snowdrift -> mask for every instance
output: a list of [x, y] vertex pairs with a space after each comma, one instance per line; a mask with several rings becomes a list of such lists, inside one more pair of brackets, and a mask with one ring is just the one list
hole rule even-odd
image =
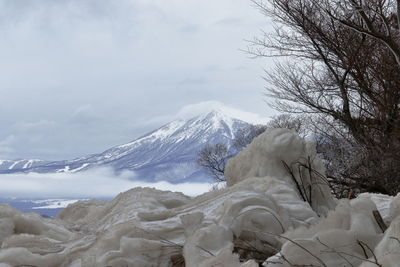
[[[210, 192], [195, 198], [190, 198], [182, 194], [146, 188], [136, 188], [120, 194], [111, 202], [94, 201], [78, 202], [68, 206], [55, 219], [47, 219], [32, 213], [24, 214], [6, 205], [0, 205], [0, 266], [16, 266], [20, 265], [41, 266], [116, 266], [203, 266], [256, 267], [260, 261], [266, 266], [292, 266], [298, 264], [317, 266], [376, 266], [375, 261], [384, 266], [396, 266], [395, 262], [400, 262], [400, 237], [399, 198], [365, 194], [354, 200], [335, 200], [323, 178], [324, 169], [312, 143], [305, 141], [289, 130], [277, 129], [266, 132], [258, 137], [236, 157], [229, 161], [226, 171], [228, 188]], [[372, 215], [372, 210], [380, 210], [389, 229], [383, 234]]]

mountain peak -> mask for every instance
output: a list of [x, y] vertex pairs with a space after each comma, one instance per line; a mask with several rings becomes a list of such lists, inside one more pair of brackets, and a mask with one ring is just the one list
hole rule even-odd
[[212, 110], [207, 114], [214, 117], [217, 117], [223, 119], [228, 118], [232, 119], [232, 117], [227, 114], [222, 108], [216, 108]]
[[206, 112], [186, 120], [175, 120], [131, 142], [111, 148], [99, 154], [94, 154], [71, 160], [59, 161], [40, 163], [33, 162], [26, 165], [26, 169], [21, 168], [26, 162], [19, 162], [11, 167], [3, 168], [3, 172], [33, 171], [36, 172], [76, 172], [85, 170], [96, 167], [112, 167], [116, 172], [127, 170], [134, 171], [138, 178], [148, 181], [153, 181], [164, 180], [172, 182], [183, 181], [203, 181], [209, 177], [203, 171], [196, 163], [197, 154], [205, 145], [220, 143], [230, 147], [238, 130], [249, 125], [249, 123], [235, 118], [227, 114], [224, 109], [214, 108]]
[[234, 125], [236, 121], [239, 122], [239, 121], [244, 123], [243, 121], [233, 118], [227, 115], [226, 114], [223, 110], [219, 109], [214, 109], [208, 113], [199, 116], [200, 120], [200, 123], [204, 123], [206, 126], [207, 124], [211, 125], [214, 130], [217, 130], [223, 128], [228, 132], [232, 133], [233, 131]]
[[205, 101], [200, 103], [192, 104], [188, 105], [184, 107], [178, 112], [177, 117], [186, 120], [196, 117], [205, 116], [209, 115], [211, 117], [215, 116], [220, 118], [223, 120], [227, 118], [239, 120], [252, 124], [266, 124], [270, 119], [261, 114], [251, 112], [242, 110], [225, 104], [217, 101]]
[[209, 119], [222, 120], [230, 120], [235, 119], [225, 113], [222, 109], [214, 109], [209, 112], [201, 115], [199, 116], [202, 117]]

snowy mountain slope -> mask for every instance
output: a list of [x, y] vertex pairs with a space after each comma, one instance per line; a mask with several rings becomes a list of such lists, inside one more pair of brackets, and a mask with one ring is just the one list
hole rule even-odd
[[195, 181], [203, 180], [208, 175], [204, 175], [204, 170], [200, 170], [196, 164], [197, 156], [198, 151], [208, 144], [222, 143], [231, 146], [234, 137], [238, 130], [249, 125], [249, 123], [227, 116], [221, 110], [215, 110], [209, 113], [204, 114], [188, 120], [179, 120], [169, 123], [154, 131], [126, 144], [120, 145], [107, 150], [102, 153], [90, 155], [72, 160], [48, 162], [41, 164], [33, 165], [29, 168], [22, 168], [0, 169], [2, 173], [19, 172], [76, 172], [99, 166], [106, 167], [112, 167], [118, 172], [125, 170], [129, 170], [134, 171], [139, 180], [154, 181], [164, 180], [172, 182]]
[[45, 161], [37, 159], [22, 159], [18, 160], [0, 160], [0, 171], [9, 170], [11, 171], [16, 170], [24, 170], [43, 165], [47, 163], [47, 161]]

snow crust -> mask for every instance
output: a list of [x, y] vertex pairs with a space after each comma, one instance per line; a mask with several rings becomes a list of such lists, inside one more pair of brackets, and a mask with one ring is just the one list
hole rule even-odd
[[[303, 200], [294, 179], [300, 179], [307, 188], [313, 182], [309, 174], [300, 168], [301, 164], [310, 163], [312, 168], [322, 174], [324, 170], [312, 144], [305, 141], [289, 130], [278, 129], [265, 132], [227, 165], [228, 187], [206, 193], [193, 199], [180, 193], [146, 188], [135, 188], [120, 194], [112, 202], [96, 201], [79, 201], [68, 206], [54, 219], [43, 218], [33, 213], [22, 213], [6, 205], [0, 205], [0, 266], [16, 266], [20, 265], [85, 267], [104, 266], [131, 266], [135, 267], [158, 266], [173, 266], [206, 267], [210, 266], [243, 267], [258, 267], [256, 249], [264, 254], [264, 266], [294, 266], [289, 263], [318, 266], [342, 266], [373, 266], [372, 250], [382, 266], [395, 266], [399, 262], [400, 246], [396, 238], [400, 238], [399, 196], [393, 197], [365, 193], [355, 200], [335, 200], [324, 185], [312, 191], [312, 203]], [[374, 209], [380, 210], [389, 228], [383, 234], [372, 215]], [[338, 250], [356, 257], [340, 257], [336, 254]], [[283, 162], [297, 170], [290, 175]], [[369, 262], [363, 260], [366, 252]], [[364, 245], [365, 252], [360, 245], [360, 240]]]

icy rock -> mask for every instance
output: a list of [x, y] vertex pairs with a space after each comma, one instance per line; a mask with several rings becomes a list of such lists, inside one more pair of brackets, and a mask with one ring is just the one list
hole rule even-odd
[[179, 193], [165, 192], [153, 189], [134, 189], [121, 194], [109, 203], [93, 202], [80, 202], [69, 205], [57, 219], [47, 219], [31, 214], [24, 214], [3, 205], [0, 214], [7, 215], [7, 219], [1, 217], [4, 226], [2, 230], [4, 240], [0, 255], [0, 262], [11, 265], [32, 264], [39, 266], [165, 266], [169, 266], [174, 262], [185, 260], [188, 266], [200, 266], [203, 262], [212, 261], [226, 250], [232, 253], [235, 242], [239, 239], [257, 245], [255, 237], [259, 237], [278, 248], [282, 245], [275, 235], [279, 235], [291, 228], [309, 225], [318, 220], [318, 216], [307, 203], [299, 199], [294, 188], [283, 181], [272, 178], [249, 178], [226, 189], [208, 193], [193, 199]]

